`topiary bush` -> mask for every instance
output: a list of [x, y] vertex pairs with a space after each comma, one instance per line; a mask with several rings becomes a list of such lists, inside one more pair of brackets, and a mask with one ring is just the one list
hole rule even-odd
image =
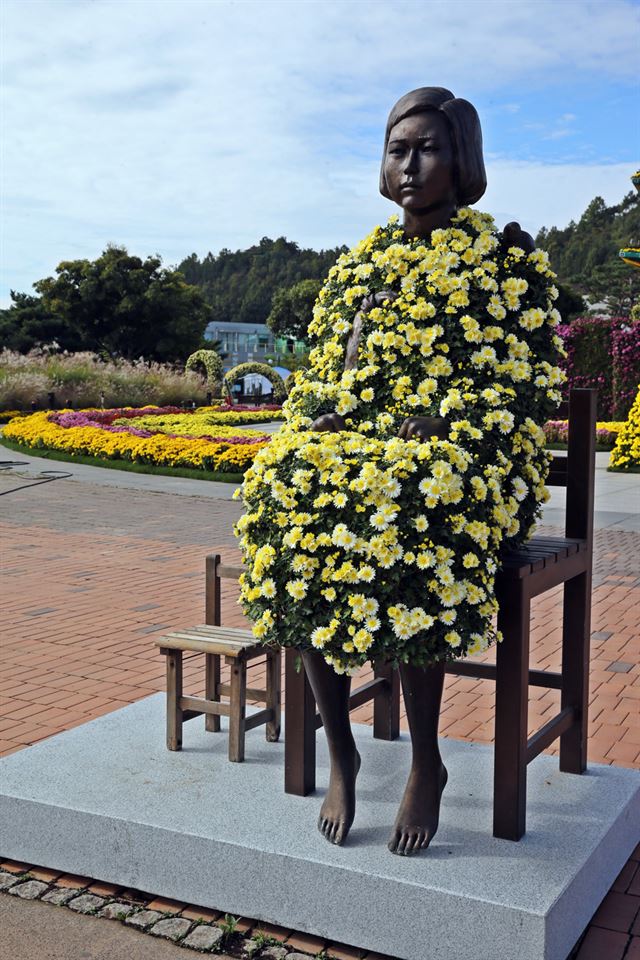
[[217, 352], [211, 349], [201, 349], [191, 354], [188, 358], [185, 365], [185, 372], [190, 371], [200, 372], [203, 367], [208, 387], [219, 395], [223, 374], [222, 360]]
[[628, 470], [636, 472], [640, 471], [640, 385], [639, 383], [636, 396], [630, 411], [628, 419], [619, 433], [615, 446], [611, 454], [609, 469], [623, 471]]
[[287, 395], [287, 391], [283, 380], [279, 374], [271, 367], [266, 364], [255, 362], [247, 362], [238, 365], [230, 370], [226, 375], [224, 379], [224, 387], [230, 394], [233, 384], [250, 374], [259, 374], [266, 378], [272, 385], [274, 400], [279, 403], [284, 401]]

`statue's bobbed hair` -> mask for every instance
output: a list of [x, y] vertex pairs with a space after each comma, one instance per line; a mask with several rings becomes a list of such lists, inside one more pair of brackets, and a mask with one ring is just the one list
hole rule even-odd
[[435, 110], [444, 116], [450, 131], [454, 161], [454, 179], [458, 205], [465, 206], [474, 203], [482, 197], [487, 185], [482, 148], [482, 134], [478, 113], [468, 100], [455, 98], [451, 91], [438, 87], [425, 87], [411, 91], [399, 99], [390, 112], [386, 128], [380, 179], [380, 193], [391, 200], [384, 173], [384, 164], [391, 130], [400, 121], [412, 115]]

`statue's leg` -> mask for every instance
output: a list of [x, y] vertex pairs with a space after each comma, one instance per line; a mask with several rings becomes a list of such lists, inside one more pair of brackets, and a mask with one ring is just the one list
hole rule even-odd
[[428, 846], [437, 831], [441, 796], [447, 780], [447, 772], [440, 755], [437, 734], [444, 677], [444, 663], [424, 668], [403, 664], [400, 668], [404, 700], [412, 743], [412, 766], [403, 797], [388, 846], [392, 853], [408, 855]]
[[318, 829], [331, 843], [342, 844], [346, 838], [355, 816], [355, 783], [360, 764], [360, 759], [352, 734], [349, 717], [349, 702], [351, 679], [345, 675], [338, 675], [324, 660], [321, 654], [311, 651], [302, 654], [304, 664], [322, 719], [328, 743], [331, 763], [329, 788], [322, 806], [318, 822]]

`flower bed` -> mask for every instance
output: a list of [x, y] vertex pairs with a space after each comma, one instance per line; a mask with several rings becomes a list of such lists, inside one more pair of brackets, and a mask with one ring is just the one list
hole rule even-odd
[[616, 444], [610, 458], [610, 470], [640, 470], [640, 384], [635, 399], [631, 408], [628, 419], [619, 433]]
[[23, 411], [15, 409], [10, 409], [6, 410], [0, 411], [0, 424], [4, 424], [9, 422], [12, 418], [19, 417], [30, 415], [27, 411]]
[[[624, 422], [614, 421], [600, 421], [596, 423], [596, 444], [605, 447], [613, 448], [620, 432], [625, 425]], [[568, 440], [568, 421], [564, 420], [553, 420], [547, 422], [544, 426], [544, 431], [546, 438], [548, 444], [567, 444]]]
[[[235, 431], [225, 420], [229, 414], [228, 408], [201, 408], [198, 412], [188, 414], [176, 407], [121, 408], [98, 410], [39, 412], [10, 421], [3, 433], [10, 440], [34, 449], [48, 449], [109, 460], [121, 460], [167, 467], [184, 467], [209, 471], [241, 473], [252, 463], [257, 451], [269, 442], [270, 437], [255, 430]], [[261, 420], [273, 420], [275, 412], [271, 411], [252, 411]], [[234, 411], [232, 415], [245, 423], [252, 414], [241, 414]]]

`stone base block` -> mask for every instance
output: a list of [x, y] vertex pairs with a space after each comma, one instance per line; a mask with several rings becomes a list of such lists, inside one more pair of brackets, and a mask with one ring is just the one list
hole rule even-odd
[[442, 751], [449, 773], [439, 832], [429, 851], [408, 859], [392, 856], [385, 847], [409, 766], [410, 748], [406, 734], [394, 744], [373, 740], [370, 727], [358, 726], [354, 730], [363, 761], [358, 784], [358, 812], [347, 846], [331, 847], [314, 829], [329, 768], [323, 734], [319, 733], [318, 792], [302, 799], [283, 793], [283, 745], [265, 743], [263, 728], [248, 733], [245, 764], [228, 763], [226, 734], [205, 733], [202, 718], [187, 723], [182, 753], [169, 753], [164, 746], [164, 697], [156, 695], [0, 760], [0, 852], [4, 856], [149, 891], [162, 896], [251, 917], [409, 960], [514, 960], [564, 960], [636, 844], [640, 831], [640, 777], [636, 771], [596, 765], [584, 777], [558, 773], [556, 759], [542, 755], [529, 766], [528, 833], [518, 844], [491, 837], [492, 749], [443, 738]]

